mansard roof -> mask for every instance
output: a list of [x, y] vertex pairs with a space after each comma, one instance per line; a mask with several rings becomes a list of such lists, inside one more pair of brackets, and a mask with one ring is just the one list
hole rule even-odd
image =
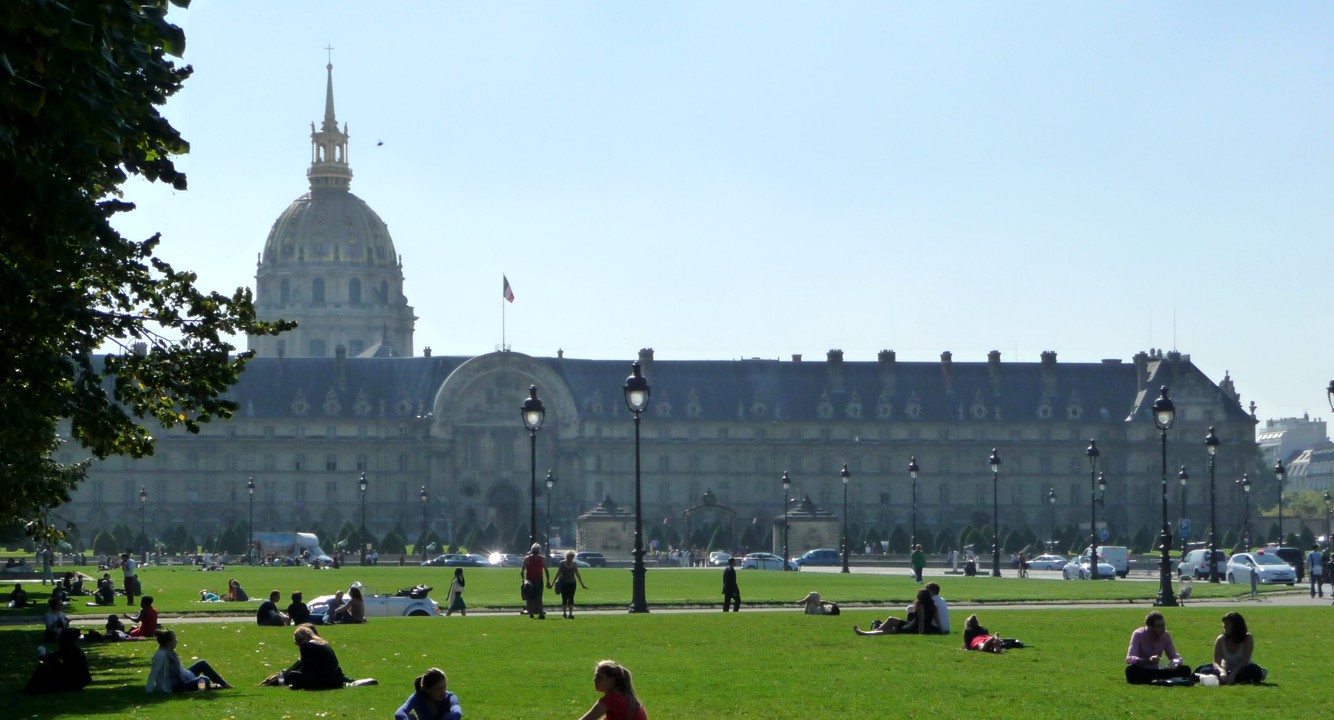
[[[869, 362], [845, 361], [833, 350], [826, 362], [762, 360], [694, 361], [646, 360], [644, 373], [653, 386], [647, 417], [677, 421], [812, 421], [907, 422], [1066, 421], [1116, 422], [1144, 417], [1162, 381], [1183, 382], [1195, 395], [1223, 405], [1225, 416], [1220, 421], [1251, 419], [1233, 395], [1219, 388], [1183, 356], [1130, 362], [1056, 363], [1054, 353], [1045, 353], [1041, 363], [953, 362], [947, 352], [940, 362], [896, 362], [891, 357]], [[230, 396], [242, 404], [241, 416], [383, 417], [408, 418], [429, 414], [438, 392], [451, 373], [473, 357], [436, 356], [399, 358], [253, 358]], [[630, 369], [630, 361], [531, 357], [527, 361], [564, 380], [582, 418], [628, 417], [621, 390]], [[519, 399], [527, 388], [516, 388]]]

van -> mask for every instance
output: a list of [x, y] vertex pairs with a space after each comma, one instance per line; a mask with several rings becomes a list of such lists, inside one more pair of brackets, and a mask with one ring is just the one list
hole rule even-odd
[[800, 566], [834, 566], [841, 564], [841, 555], [837, 549], [822, 548], [810, 550], [794, 561]]
[[[1105, 572], [1103, 565], [1110, 565], [1118, 577], [1125, 578], [1128, 573], [1128, 560], [1129, 550], [1124, 546], [1098, 546], [1098, 553], [1099, 577]], [[1089, 557], [1091, 548], [1086, 547], [1080, 556], [1081, 561], [1086, 562]]]
[[[1195, 549], [1189, 551], [1178, 566], [1178, 578], [1189, 577], [1196, 579], [1207, 579], [1209, 575], [1209, 569], [1207, 559], [1209, 549]], [[1223, 578], [1226, 574], [1227, 554], [1221, 550], [1216, 550], [1214, 557], [1214, 564], [1219, 578]]]

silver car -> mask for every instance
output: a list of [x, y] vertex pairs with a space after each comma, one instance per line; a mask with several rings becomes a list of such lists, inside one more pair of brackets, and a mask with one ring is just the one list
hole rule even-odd
[[1254, 574], [1257, 584], [1279, 584], [1296, 585], [1296, 572], [1294, 568], [1275, 555], [1259, 552], [1254, 553], [1239, 553], [1232, 556], [1226, 565], [1226, 576], [1229, 583], [1249, 584]]
[[[745, 555], [742, 565], [742, 569], [777, 570], [782, 570], [784, 565], [783, 558], [770, 553], [753, 553]], [[789, 560], [787, 569], [791, 571], [797, 571], [801, 568], [795, 561]]]

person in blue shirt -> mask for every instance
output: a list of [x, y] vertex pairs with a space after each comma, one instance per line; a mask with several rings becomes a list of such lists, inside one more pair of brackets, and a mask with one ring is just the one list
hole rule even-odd
[[462, 720], [463, 714], [457, 695], [447, 690], [447, 678], [444, 672], [438, 668], [432, 668], [414, 680], [414, 692], [396, 712], [394, 716], [396, 720]]

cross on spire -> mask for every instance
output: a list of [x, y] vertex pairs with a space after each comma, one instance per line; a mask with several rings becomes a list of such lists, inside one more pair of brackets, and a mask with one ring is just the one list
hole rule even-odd
[[326, 50], [328, 54], [328, 64], [331, 65], [331, 54], [334, 48], [331, 44], [326, 46]]

